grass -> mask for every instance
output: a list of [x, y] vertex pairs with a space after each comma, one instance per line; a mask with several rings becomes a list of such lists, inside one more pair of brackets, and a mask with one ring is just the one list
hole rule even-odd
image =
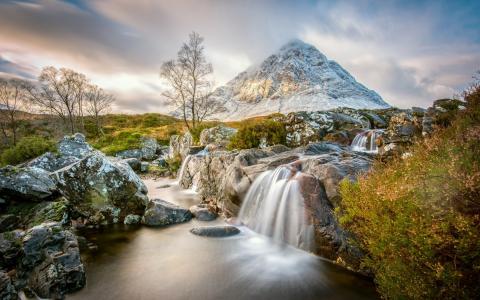
[[341, 207], [336, 211], [343, 226], [353, 233], [358, 244], [367, 254], [363, 262], [363, 266], [373, 271], [378, 288], [383, 297], [389, 299], [476, 299], [480, 293], [480, 208], [480, 88], [469, 94], [467, 110], [459, 113], [453, 121], [441, 122], [452, 126], [440, 130], [431, 137], [412, 146], [409, 151], [412, 155], [405, 159], [397, 158], [387, 163], [376, 162], [371, 172], [359, 178], [356, 183], [346, 180], [341, 183], [340, 190], [342, 197]]

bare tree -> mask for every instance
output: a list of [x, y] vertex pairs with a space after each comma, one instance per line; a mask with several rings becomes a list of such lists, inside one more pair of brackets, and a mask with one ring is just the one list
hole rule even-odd
[[101, 119], [102, 114], [105, 114], [111, 107], [111, 105], [115, 100], [113, 95], [106, 93], [103, 89], [96, 85], [90, 85], [86, 94], [85, 109], [88, 115], [91, 115], [94, 119], [95, 124], [96, 136], [103, 133]]
[[28, 97], [27, 88], [28, 84], [26, 81], [18, 79], [0, 79], [0, 126], [4, 137], [7, 142], [12, 141], [13, 145], [16, 145], [18, 138], [19, 119], [22, 112], [27, 110], [29, 106], [27, 105]]
[[78, 121], [82, 128], [83, 120], [83, 101], [88, 84], [86, 77], [82, 74], [69, 69], [63, 68], [58, 69], [50, 66], [43, 69], [38, 79], [38, 85], [32, 85], [29, 90], [31, 98], [44, 112], [55, 114], [67, 125], [71, 133], [75, 133]]
[[190, 131], [194, 129], [209, 116], [220, 111], [222, 107], [221, 103], [211, 97], [213, 85], [211, 78], [213, 71], [212, 65], [206, 61], [203, 44], [204, 39], [198, 33], [192, 32], [189, 36], [189, 41], [183, 44], [181, 48], [177, 54], [177, 58], [163, 63], [161, 69], [160, 76], [169, 83], [171, 89], [163, 94], [181, 113], [184, 121], [187, 127]]

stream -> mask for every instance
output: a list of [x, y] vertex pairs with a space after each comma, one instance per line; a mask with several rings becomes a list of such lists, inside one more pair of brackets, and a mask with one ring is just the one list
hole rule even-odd
[[[311, 254], [288, 245], [280, 244], [269, 238], [256, 233], [245, 227], [240, 227], [241, 233], [235, 236], [224, 238], [214, 238], [202, 237], [191, 234], [188, 230], [197, 226], [226, 224], [219, 218], [212, 222], [204, 222], [194, 219], [190, 222], [159, 228], [152, 228], [140, 226], [115, 225], [98, 229], [84, 229], [79, 233], [98, 246], [97, 250], [83, 254], [87, 277], [87, 284], [85, 288], [73, 294], [68, 295], [68, 299], [164, 299], [168, 300], [183, 299], [369, 299], [378, 299], [372, 282], [362, 277]], [[196, 194], [178, 187], [173, 180], [145, 180], [149, 193], [150, 199], [159, 198], [187, 207], [197, 203]]]

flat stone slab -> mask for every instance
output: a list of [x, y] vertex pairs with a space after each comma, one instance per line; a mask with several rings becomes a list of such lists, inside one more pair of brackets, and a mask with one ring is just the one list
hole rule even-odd
[[210, 237], [226, 237], [235, 235], [239, 233], [240, 233], [240, 231], [237, 227], [228, 225], [221, 225], [217, 226], [208, 226], [196, 227], [191, 229], [190, 232], [196, 235]]

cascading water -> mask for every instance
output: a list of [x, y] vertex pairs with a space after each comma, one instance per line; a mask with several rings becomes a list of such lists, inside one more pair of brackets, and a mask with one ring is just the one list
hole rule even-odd
[[274, 170], [264, 172], [256, 178], [249, 190], [242, 205], [239, 215], [239, 221], [253, 230], [257, 232], [271, 237], [275, 240], [288, 243], [301, 249], [309, 251], [313, 248], [313, 227], [307, 220], [304, 200], [301, 193], [299, 180], [301, 173], [292, 166], [288, 165], [279, 167]]
[[378, 151], [377, 145], [376, 142], [377, 138], [380, 137], [384, 130], [380, 129], [373, 129], [371, 130], [366, 130], [356, 135], [353, 141], [352, 142], [351, 147], [353, 151], [367, 152], [370, 153], [377, 153]]

